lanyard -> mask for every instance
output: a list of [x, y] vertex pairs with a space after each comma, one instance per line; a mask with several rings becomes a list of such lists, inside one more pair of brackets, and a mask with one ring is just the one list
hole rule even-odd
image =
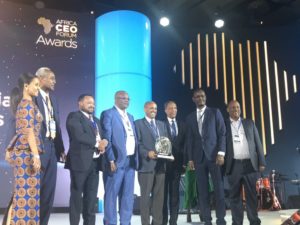
[[48, 97], [48, 99], [49, 103], [47, 103], [47, 102], [42, 96], [42, 100], [46, 106], [46, 107], [48, 111], [50, 121], [52, 118], [53, 120], [53, 107], [49, 108], [49, 105], [48, 104], [50, 103], [50, 97], [48, 96], [46, 96], [46, 99]]
[[233, 127], [236, 132], [237, 136], [239, 134], [239, 130], [242, 124], [242, 123], [241, 119], [237, 129], [236, 128], [233, 124], [233, 122], [231, 122], [231, 126]]

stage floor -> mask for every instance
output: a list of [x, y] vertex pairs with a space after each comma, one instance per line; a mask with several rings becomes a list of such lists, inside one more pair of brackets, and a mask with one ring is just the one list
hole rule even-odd
[[[264, 225], [279, 225], [292, 214], [298, 209], [288, 209], [290, 210], [273, 211], [275, 212], [269, 211], [260, 211], [259, 214], [260, 218], [262, 222], [261, 224]], [[69, 224], [68, 215], [69, 214], [63, 213], [55, 213], [51, 214], [49, 225], [65, 225]], [[178, 225], [180, 225], [201, 224], [199, 218], [199, 216], [195, 214], [192, 215], [192, 223], [187, 223], [186, 220], [186, 215], [184, 214], [180, 214], [178, 220]], [[141, 225], [140, 216], [136, 215], [134, 215], [131, 220], [131, 224], [136, 225]], [[96, 225], [102, 225], [103, 215], [102, 213], [98, 213], [97, 216], [96, 221]], [[231, 225], [231, 214], [229, 210], [227, 210], [226, 216], [226, 220], [228, 225]], [[245, 213], [245, 218], [244, 225], [249, 225], [249, 223]], [[213, 211], [213, 220], [215, 223], [215, 217]], [[0, 221], [2, 221], [3, 215], [0, 215]], [[82, 225], [82, 219], [80, 224], [81, 225]]]

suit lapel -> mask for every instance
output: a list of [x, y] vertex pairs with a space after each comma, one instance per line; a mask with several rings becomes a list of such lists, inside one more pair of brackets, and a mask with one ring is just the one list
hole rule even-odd
[[248, 139], [249, 135], [248, 128], [247, 124], [245, 120], [241, 118], [241, 120], [245, 134], [247, 140], [250, 140]]
[[196, 110], [193, 114], [192, 119], [192, 127], [193, 125], [195, 129], [198, 130], [198, 134], [199, 132], [198, 124], [197, 117], [197, 112]]
[[[207, 121], [209, 121], [211, 115], [210, 110], [210, 108], [206, 107], [205, 111], [204, 112], [204, 116], [202, 128], [202, 131], [206, 129], [207, 123]], [[202, 133], [203, 135], [203, 132]]]
[[46, 124], [46, 118], [44, 105], [42, 95], [41, 97], [40, 91], [38, 95], [36, 98], [36, 103], [40, 111], [40, 112], [43, 116], [43, 122], [42, 122], [44, 127], [46, 128], [47, 127]]
[[[83, 123], [89, 127], [91, 132], [95, 137], [96, 135], [94, 131], [94, 127], [93, 129], [90, 119], [89, 121], [89, 117], [88, 119], [80, 110], [79, 112], [81, 115]], [[93, 118], [94, 120], [94, 117]]]

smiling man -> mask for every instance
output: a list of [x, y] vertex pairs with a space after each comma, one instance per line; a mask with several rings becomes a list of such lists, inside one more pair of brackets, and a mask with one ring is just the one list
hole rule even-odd
[[87, 94], [83, 94], [78, 97], [78, 104], [79, 110], [75, 112], [70, 113], [67, 118], [66, 125], [69, 137], [70, 145], [67, 157], [66, 168], [70, 170], [71, 185], [70, 203], [69, 210], [70, 225], [78, 225], [80, 220], [80, 215], [82, 212], [83, 218], [83, 225], [95, 225], [95, 210], [94, 210], [97, 198], [99, 178], [99, 171], [101, 168], [102, 155], [105, 151], [108, 142], [104, 137], [103, 139], [102, 131], [99, 120], [93, 115], [95, 106], [93, 96]]
[[119, 198], [119, 206], [120, 224], [125, 225], [130, 225], [133, 208], [134, 198], [134, 185], [135, 171], [138, 165], [137, 140], [133, 116], [127, 112], [130, 100], [127, 92], [120, 90], [115, 93], [115, 105], [110, 109], [104, 111], [101, 115], [101, 123], [103, 130], [103, 135], [108, 141], [108, 145], [105, 159], [104, 174], [105, 195], [104, 198], [104, 224], [114, 225], [117, 224], [117, 198]]
[[[152, 101], [144, 103], [145, 118], [135, 121], [137, 132], [139, 147], [138, 145], [138, 150], [140, 158], [140, 162], [138, 176], [141, 192], [140, 211], [141, 209], [141, 219], [142, 225], [147, 225], [151, 224], [156, 225], [161, 225], [163, 221], [163, 212], [164, 193], [165, 171], [165, 160], [158, 158], [155, 148], [156, 140], [160, 137], [168, 137], [167, 129], [165, 123], [156, 119], [157, 111], [157, 104]], [[152, 212], [152, 224], [150, 221], [150, 216]]]
[[257, 129], [254, 123], [251, 119], [243, 119], [240, 117], [241, 111], [239, 102], [233, 99], [228, 105], [229, 118], [226, 122], [227, 131], [226, 140], [226, 145], [227, 147], [225, 165], [230, 191], [230, 201], [233, 225], [243, 225], [243, 205], [240, 191], [243, 184], [246, 197], [246, 208], [247, 214], [250, 224], [257, 225], [262, 224], [257, 213], [257, 203], [256, 182], [258, 178], [258, 172], [264, 171], [266, 164], [263, 149]]

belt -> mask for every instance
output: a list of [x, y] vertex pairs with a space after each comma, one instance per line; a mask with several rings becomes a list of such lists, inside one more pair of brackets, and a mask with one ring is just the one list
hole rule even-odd
[[251, 161], [251, 159], [249, 158], [245, 159], [234, 159], [235, 162], [238, 162], [242, 163]]

